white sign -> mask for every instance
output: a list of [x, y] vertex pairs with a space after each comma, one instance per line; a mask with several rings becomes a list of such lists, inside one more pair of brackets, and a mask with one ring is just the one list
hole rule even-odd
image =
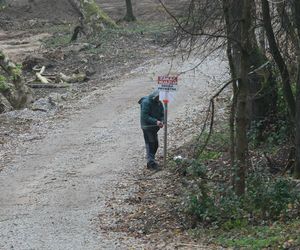
[[170, 92], [177, 91], [178, 77], [176, 76], [159, 76], [158, 79], [158, 90], [161, 91]]
[[160, 95], [160, 100], [163, 101], [170, 101], [173, 99], [174, 93], [175, 92], [177, 91], [178, 81], [178, 76], [159, 76], [158, 79], [158, 88]]

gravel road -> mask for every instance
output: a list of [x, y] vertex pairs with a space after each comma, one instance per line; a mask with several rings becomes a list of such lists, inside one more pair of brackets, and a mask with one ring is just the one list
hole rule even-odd
[[[75, 112], [68, 117], [68, 121], [57, 120], [56, 130], [47, 130], [43, 139], [26, 142], [19, 145], [11, 156], [11, 160], [0, 174], [0, 249], [51, 249], [55, 250], [80, 249], [139, 249], [143, 248], [138, 239], [127, 239], [127, 247], [119, 239], [123, 236], [114, 232], [109, 237], [97, 229], [98, 219], [97, 215], [104, 211], [105, 202], [111, 198], [113, 189], [124, 180], [124, 176], [128, 174], [134, 174], [136, 169], [145, 168], [144, 151], [144, 144], [139, 126], [139, 106], [137, 102], [140, 97], [149, 93], [155, 86], [155, 78], [159, 75], [169, 71], [172, 59], [168, 58], [154, 61], [138, 68], [123, 78], [111, 83], [112, 87], [95, 91], [74, 108]], [[174, 101], [170, 106], [170, 128], [176, 126], [190, 128], [189, 123], [198, 110], [205, 107], [208, 96], [216, 86], [211, 80], [220, 84], [226, 77], [226, 63], [217, 57], [207, 61], [198, 69], [185, 74], [180, 77], [180, 88]], [[172, 72], [179, 72], [192, 66], [195, 62], [181, 63], [177, 58], [173, 63]], [[183, 141], [183, 135], [170, 135], [177, 144]]]

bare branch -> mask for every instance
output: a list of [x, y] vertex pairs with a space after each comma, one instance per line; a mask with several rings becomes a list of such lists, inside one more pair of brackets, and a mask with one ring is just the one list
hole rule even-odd
[[188, 30], [184, 27], [182, 25], [178, 19], [175, 16], [165, 5], [162, 1], [163, 0], [158, 0], [164, 9], [167, 13], [176, 23], [181, 30], [187, 34], [191, 35], [192, 36], [202, 36], [212, 38], [224, 38], [232, 41], [239, 45], [241, 47], [242, 47], [241, 43], [239, 41], [232, 37], [226, 35], [218, 34], [213, 34], [207, 33], [202, 30], [203, 31], [199, 33], [193, 32], [192, 32]]

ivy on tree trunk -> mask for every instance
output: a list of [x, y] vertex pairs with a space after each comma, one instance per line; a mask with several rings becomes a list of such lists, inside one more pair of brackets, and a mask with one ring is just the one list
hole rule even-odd
[[[32, 101], [32, 96], [30, 91], [23, 81], [22, 77], [22, 73], [21, 69], [14, 64], [1, 50], [0, 53], [0, 67], [4, 72], [8, 76], [4, 78], [7, 82], [5, 86], [0, 89], [0, 93], [2, 97], [5, 97], [12, 107], [18, 109], [24, 107]], [[5, 99], [1, 98], [0, 106], [8, 106], [3, 102]]]
[[80, 14], [81, 18], [81, 22], [84, 30], [87, 35], [92, 35], [96, 34], [107, 27], [116, 28], [117, 26], [115, 22], [103, 11], [95, 1], [96, 0], [69, 0], [69, 1], [73, 7], [75, 7]]

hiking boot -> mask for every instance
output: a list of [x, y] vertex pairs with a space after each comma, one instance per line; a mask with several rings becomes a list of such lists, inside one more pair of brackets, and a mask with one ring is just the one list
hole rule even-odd
[[147, 164], [147, 168], [150, 170], [157, 170], [155, 171], [161, 170], [160, 166], [155, 162], [148, 162]]

